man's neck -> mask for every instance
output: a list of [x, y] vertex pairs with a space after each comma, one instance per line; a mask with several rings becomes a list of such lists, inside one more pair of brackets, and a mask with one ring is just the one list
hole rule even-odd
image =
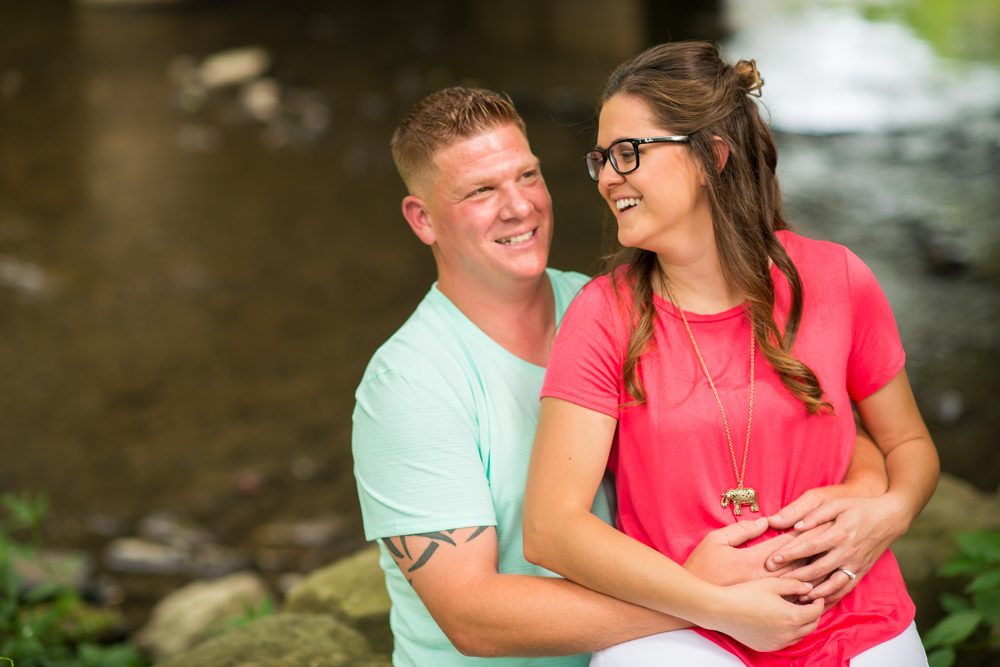
[[457, 308], [496, 343], [512, 354], [527, 362], [544, 367], [547, 363], [555, 333], [556, 325], [554, 292], [547, 273], [543, 273], [537, 280], [502, 286], [477, 284], [451, 279], [444, 275], [439, 275], [438, 288]]

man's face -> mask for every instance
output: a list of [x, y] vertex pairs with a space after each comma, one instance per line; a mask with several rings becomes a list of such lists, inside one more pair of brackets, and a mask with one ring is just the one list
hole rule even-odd
[[538, 159], [531, 153], [526, 137], [516, 125], [505, 125], [451, 145], [435, 154], [437, 172], [430, 175], [424, 201], [431, 237], [422, 239], [433, 244], [442, 280], [472, 281], [477, 284], [500, 287], [519, 281], [538, 279], [546, 267], [553, 229], [551, 200], [540, 171]]

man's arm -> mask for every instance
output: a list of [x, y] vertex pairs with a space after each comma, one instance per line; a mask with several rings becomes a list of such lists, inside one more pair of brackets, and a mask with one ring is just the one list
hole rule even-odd
[[480, 526], [382, 539], [383, 543], [447, 637], [462, 654], [481, 657], [566, 655], [587, 652], [648, 635], [692, 626], [687, 622], [600, 594], [560, 578], [498, 573], [498, 534], [493, 526]]

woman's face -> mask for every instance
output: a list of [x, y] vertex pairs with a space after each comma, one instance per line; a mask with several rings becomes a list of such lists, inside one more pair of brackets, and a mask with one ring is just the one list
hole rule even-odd
[[[688, 145], [676, 143], [656, 143], [639, 146], [639, 169], [626, 175], [618, 174], [609, 162], [605, 163], [598, 183], [599, 191], [608, 203], [617, 220], [619, 241], [625, 246], [661, 252], [679, 235], [711, 233], [711, 215], [705, 187], [706, 181]], [[675, 134], [670, 128], [662, 127], [656, 123], [648, 106], [643, 100], [632, 96], [615, 95], [603, 107], [600, 116], [597, 148], [605, 149], [620, 139], [657, 137]]]

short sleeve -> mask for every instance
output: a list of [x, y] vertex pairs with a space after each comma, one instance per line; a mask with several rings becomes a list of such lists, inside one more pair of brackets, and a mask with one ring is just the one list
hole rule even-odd
[[561, 323], [547, 367], [541, 396], [559, 398], [618, 419], [621, 391], [621, 382], [625, 345], [625, 328], [621, 312], [611, 292], [610, 282], [606, 277], [590, 282], [571, 304]]
[[894, 317], [887, 299], [870, 269], [852, 252], [845, 250], [851, 307], [852, 341], [848, 365], [847, 386], [852, 401], [863, 400], [885, 385], [902, 370], [905, 363], [905, 356]]
[[363, 382], [356, 394], [352, 438], [355, 472], [363, 518], [366, 538], [373, 539], [464, 527], [497, 524], [488, 480], [480, 454], [478, 429], [474, 415], [452, 386], [432, 371], [420, 374], [387, 370]]

